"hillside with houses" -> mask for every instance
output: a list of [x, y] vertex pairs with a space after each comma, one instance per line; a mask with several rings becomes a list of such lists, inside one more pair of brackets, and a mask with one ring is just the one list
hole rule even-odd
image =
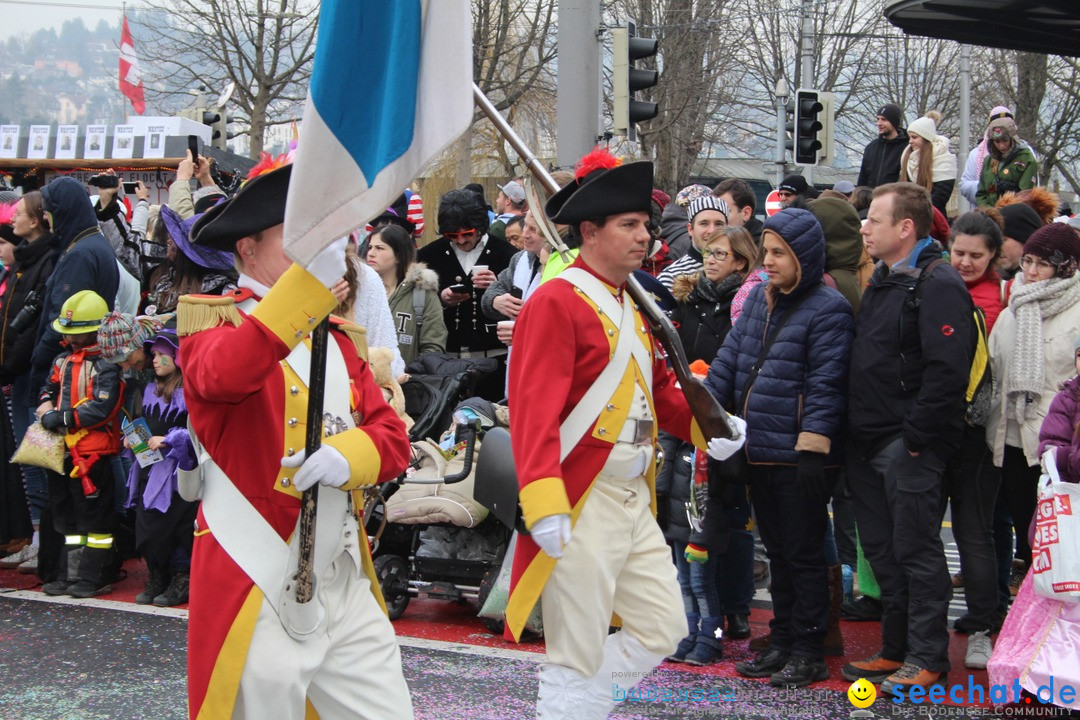
[[87, 28], [80, 18], [64, 23], [60, 31], [44, 30], [0, 42], [0, 122], [25, 126], [32, 124], [78, 124], [123, 122], [130, 106], [117, 88], [119, 26], [102, 22], [93, 28]]

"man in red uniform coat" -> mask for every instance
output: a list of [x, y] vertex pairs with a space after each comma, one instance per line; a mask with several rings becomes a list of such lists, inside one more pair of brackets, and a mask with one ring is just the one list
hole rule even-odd
[[[350, 490], [397, 477], [409, 460], [409, 445], [403, 424], [384, 400], [363, 358], [363, 333], [355, 326], [339, 325], [330, 332], [323, 431], [332, 434], [310, 458], [304, 458], [310, 349], [306, 336], [339, 302], [334, 293], [345, 270], [344, 244], [335, 243], [305, 268], [292, 264], [283, 251], [281, 226], [291, 166], [284, 166], [251, 180], [235, 197], [209, 211], [193, 228], [194, 243], [235, 252], [241, 272], [238, 291], [227, 297], [185, 296], [178, 312], [186, 396], [192, 427], [209, 456], [200, 465], [204, 485], [193, 550], [189, 630], [189, 710], [191, 718], [303, 718], [313, 711], [321, 718], [412, 718], [411, 701], [401, 670], [399, 651], [375, 582], [366, 537], [350, 509]], [[295, 602], [296, 538], [301, 492], [321, 482], [315, 540], [315, 597], [300, 607]]]
[[[526, 303], [516, 325], [508, 398], [513, 416], [514, 453], [525, 522], [531, 533], [517, 544], [506, 616], [508, 634], [516, 640], [537, 600], [541, 599], [548, 661], [541, 666], [537, 716], [544, 718], [603, 718], [632, 686], [674, 650], [687, 629], [674, 564], [655, 519], [654, 450], [657, 426], [704, 449], [707, 445], [637, 308], [624, 289], [626, 279], [645, 259], [651, 238], [648, 227], [653, 171], [651, 162], [620, 165], [608, 152], [597, 150], [580, 163], [575, 180], [553, 196], [545, 209], [553, 222], [573, 225], [582, 242], [579, 258], [558, 277], [541, 286]], [[723, 460], [742, 446], [740, 440], [710, 440], [710, 453]], [[622, 630], [609, 636], [607, 631], [614, 612], [621, 620]]]

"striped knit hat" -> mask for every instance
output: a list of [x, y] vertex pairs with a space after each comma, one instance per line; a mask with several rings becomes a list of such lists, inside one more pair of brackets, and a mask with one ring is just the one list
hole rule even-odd
[[163, 324], [160, 318], [152, 316], [134, 316], [127, 313], [111, 312], [102, 319], [97, 336], [102, 358], [108, 363], [119, 363], [124, 361], [162, 328]]
[[694, 199], [690, 204], [687, 212], [689, 224], [692, 224], [696, 215], [705, 210], [714, 210], [719, 212], [725, 216], [725, 223], [729, 216], [729, 209], [726, 202], [711, 194]]

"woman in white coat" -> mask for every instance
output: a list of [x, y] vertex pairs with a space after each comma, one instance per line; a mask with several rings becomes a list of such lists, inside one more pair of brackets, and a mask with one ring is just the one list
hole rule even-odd
[[1039, 431], [1051, 403], [1062, 383], [1075, 375], [1074, 341], [1080, 328], [1080, 276], [1076, 272], [1080, 257], [1080, 235], [1066, 224], [1055, 223], [1039, 228], [1027, 241], [1021, 261], [1025, 284], [1013, 288], [1009, 305], [1000, 315], [989, 338], [989, 347], [994, 386], [994, 396], [987, 425], [987, 439], [993, 450], [995, 465], [1002, 467], [1002, 495], [1012, 516], [1017, 544], [1017, 556], [1029, 567], [1032, 559], [1028, 531], [1036, 503], [1036, 489], [1040, 473], [1038, 451]]

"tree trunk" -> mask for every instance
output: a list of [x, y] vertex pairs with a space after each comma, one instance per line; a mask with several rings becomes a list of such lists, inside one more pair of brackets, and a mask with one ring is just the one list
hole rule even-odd
[[257, 160], [264, 147], [264, 139], [267, 120], [268, 101], [261, 93], [255, 97], [252, 108], [249, 132], [249, 157]]
[[463, 134], [458, 142], [458, 159], [455, 176], [455, 187], [461, 188], [472, 181], [472, 164], [471, 166], [473, 130], [471, 125]]

